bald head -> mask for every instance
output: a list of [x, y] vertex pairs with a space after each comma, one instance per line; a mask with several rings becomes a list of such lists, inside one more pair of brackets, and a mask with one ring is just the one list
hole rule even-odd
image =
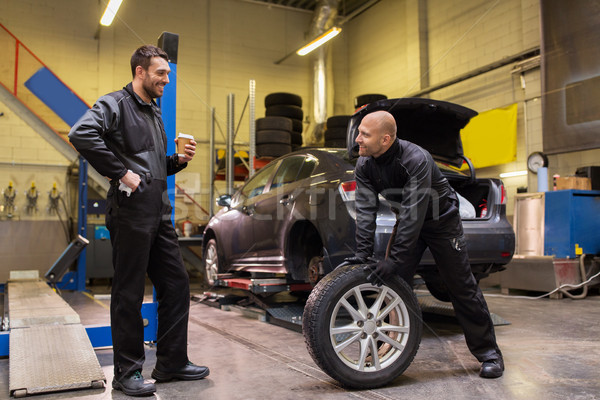
[[384, 153], [388, 150], [395, 141], [397, 129], [394, 117], [388, 111], [376, 111], [366, 115], [362, 120], [359, 129], [359, 134], [356, 139], [356, 143], [359, 144], [359, 156], [370, 156], [377, 157]]
[[363, 119], [363, 121], [371, 122], [375, 125], [377, 130], [379, 134], [383, 135], [388, 134], [394, 141], [396, 137], [397, 128], [395, 120], [391, 113], [381, 110], [383, 111], [377, 111], [367, 114]]

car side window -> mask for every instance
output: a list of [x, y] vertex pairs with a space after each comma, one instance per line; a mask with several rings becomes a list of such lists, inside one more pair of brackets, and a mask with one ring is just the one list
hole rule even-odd
[[277, 163], [273, 163], [268, 165], [264, 167], [258, 172], [245, 184], [241, 190], [241, 194], [248, 199], [259, 195], [263, 193], [264, 189], [270, 178], [272, 174]]
[[303, 164], [295, 180], [301, 180], [310, 177], [313, 171], [317, 164], [317, 159], [312, 156], [307, 156], [305, 159]]
[[296, 177], [304, 162], [304, 156], [296, 156], [294, 157], [290, 157], [284, 160], [281, 164], [273, 179], [272, 183], [271, 188], [275, 188], [280, 187], [293, 182], [297, 180]]

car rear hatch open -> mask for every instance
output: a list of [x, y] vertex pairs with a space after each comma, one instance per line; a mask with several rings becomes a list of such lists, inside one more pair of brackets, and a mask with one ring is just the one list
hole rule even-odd
[[472, 118], [478, 114], [476, 111], [453, 103], [423, 98], [400, 98], [381, 100], [371, 103], [356, 112], [351, 119], [348, 127], [347, 140], [348, 151], [351, 158], [358, 157], [358, 146], [355, 141], [358, 134], [358, 128], [364, 116], [374, 111], [383, 110], [390, 112], [395, 118], [398, 129], [397, 134], [398, 138], [409, 141], [418, 145], [429, 151], [436, 160], [458, 167], [462, 165], [464, 156], [460, 132]]

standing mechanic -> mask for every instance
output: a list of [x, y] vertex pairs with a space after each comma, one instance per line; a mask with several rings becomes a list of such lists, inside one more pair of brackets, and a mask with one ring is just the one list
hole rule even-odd
[[171, 208], [167, 196], [167, 176], [182, 170], [195, 154], [196, 142], [186, 145], [185, 156], [166, 156], [167, 142], [160, 110], [153, 99], [162, 96], [170, 71], [167, 54], [161, 49], [148, 44], [137, 49], [131, 57], [132, 82], [123, 89], [100, 97], [72, 128], [69, 134], [69, 140], [97, 171], [112, 180], [107, 196], [106, 223], [112, 242], [114, 272], [110, 310], [114, 358], [114, 371], [113, 388], [130, 395], [149, 395], [156, 391], [154, 383], [144, 381], [141, 372], [145, 358], [141, 309], [144, 293], [146, 272], [155, 287], [158, 301], [157, 363], [151, 375], [157, 382], [174, 379], [193, 380], [209, 376], [208, 368], [195, 365], [188, 360], [187, 351], [188, 315], [190, 302], [189, 279], [181, 258], [176, 234], [171, 221]]
[[447, 287], [459, 322], [464, 330], [466, 342], [471, 352], [482, 364], [480, 376], [486, 378], [496, 378], [502, 376], [504, 368], [503, 358], [497, 345], [492, 321], [485, 300], [471, 271], [456, 195], [428, 152], [413, 143], [395, 138], [397, 127], [394, 117], [386, 111], [378, 111], [365, 115], [359, 127], [356, 142], [360, 147], [355, 173], [357, 183], [356, 200], [357, 227], [356, 232], [357, 253], [354, 262], [363, 263], [373, 255], [376, 215], [379, 206], [378, 194], [383, 195], [393, 206], [397, 214], [396, 233], [389, 246], [387, 258], [378, 262], [367, 279], [373, 284], [378, 286], [394, 275], [399, 274], [409, 285], [425, 250], [428, 246], [435, 259], [439, 272]]

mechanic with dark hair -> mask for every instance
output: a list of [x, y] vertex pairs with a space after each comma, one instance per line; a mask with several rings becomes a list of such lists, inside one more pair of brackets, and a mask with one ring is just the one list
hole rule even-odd
[[174, 379], [193, 380], [208, 376], [209, 368], [193, 365], [187, 355], [188, 316], [190, 302], [189, 279], [182, 260], [176, 234], [171, 221], [171, 206], [165, 194], [167, 190], [167, 176], [182, 170], [195, 155], [196, 142], [186, 145], [185, 155], [166, 155], [167, 141], [160, 110], [154, 100], [162, 96], [170, 70], [167, 54], [158, 47], [146, 45], [137, 49], [131, 57], [132, 82], [123, 89], [100, 97], [72, 128], [69, 134], [70, 141], [99, 173], [109, 178], [111, 183], [107, 196], [106, 225], [110, 233], [114, 272], [110, 307], [114, 360], [113, 388], [133, 396], [149, 395], [157, 391], [154, 383], [145, 381], [141, 373], [145, 358], [143, 324], [141, 312], [147, 273], [156, 291], [158, 302], [157, 362], [151, 376], [158, 382]]
[[441, 172], [428, 152], [413, 143], [396, 138], [396, 121], [388, 111], [376, 111], [365, 115], [359, 127], [356, 142], [359, 146], [359, 158], [356, 165], [355, 174], [357, 183], [356, 198], [356, 236], [357, 250], [356, 257], [350, 260], [354, 263], [365, 263], [373, 256], [376, 216], [379, 206], [378, 193], [385, 197], [391, 204], [397, 218], [385, 259], [378, 261], [374, 267], [367, 266], [371, 273], [366, 277], [372, 284], [380, 286], [393, 275], [400, 275], [410, 286], [417, 267], [426, 248], [431, 250], [440, 274], [448, 289], [457, 318], [463, 329], [468, 347], [472, 353], [482, 364], [480, 376], [486, 378], [496, 378], [502, 376], [504, 368], [502, 355], [497, 345], [492, 320], [485, 300], [471, 271], [458, 207], [459, 203], [455, 192]]

